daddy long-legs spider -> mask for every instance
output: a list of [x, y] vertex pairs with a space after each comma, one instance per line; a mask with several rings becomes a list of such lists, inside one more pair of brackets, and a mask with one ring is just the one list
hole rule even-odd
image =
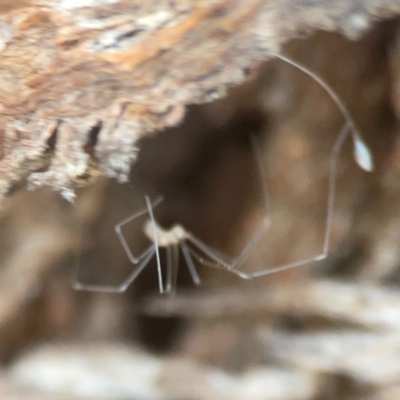
[[[373, 167], [372, 158], [368, 148], [361, 137], [349, 112], [338, 96], [326, 82], [303, 66], [279, 54], [272, 54], [284, 61], [296, 67], [310, 76], [326, 90], [339, 108], [346, 122], [330, 152], [329, 183], [326, 208], [326, 218], [324, 238], [322, 249], [317, 255], [255, 273], [251, 274], [246, 274], [238, 270], [269, 226], [268, 201], [266, 197], [265, 180], [260, 173], [260, 180], [265, 196], [265, 215], [262, 219], [260, 226], [243, 250], [237, 257], [230, 257], [209, 245], [190, 232], [186, 230], [184, 226], [177, 224], [168, 229], [161, 228], [153, 214], [153, 208], [159, 203], [160, 199], [152, 203], [146, 196], [146, 208], [117, 224], [116, 229], [119, 238], [130, 261], [136, 268], [122, 284], [116, 287], [107, 286], [87, 285], [77, 282], [75, 287], [79, 289], [108, 291], [113, 292], [122, 292], [133, 282], [154, 256], [157, 261], [157, 266], [160, 292], [171, 292], [175, 286], [180, 251], [182, 253], [192, 278], [195, 284], [201, 283], [193, 260], [207, 266], [226, 269], [244, 278], [250, 278], [267, 274], [321, 260], [327, 256], [329, 249], [335, 191], [336, 167], [341, 147], [350, 133], [352, 135], [355, 159], [358, 165], [365, 170], [370, 171]], [[125, 225], [146, 213], [150, 217], [143, 226], [143, 232], [152, 244], [140, 254], [135, 256], [131, 251], [123, 234], [122, 229]], [[166, 284], [164, 284], [159, 248], [166, 248]], [[259, 167], [261, 157], [258, 153], [258, 144], [254, 146], [254, 153]]]
[[[159, 289], [161, 293], [169, 293], [173, 291], [176, 285], [179, 260], [179, 255], [181, 254], [188, 268], [192, 280], [196, 285], [200, 284], [200, 278], [192, 258], [192, 246], [197, 246], [200, 250], [207, 245], [190, 232], [180, 224], [175, 224], [168, 229], [162, 228], [154, 216], [154, 210], [164, 199], [160, 197], [153, 201], [146, 194], [145, 199], [146, 207], [119, 222], [115, 226], [115, 232], [131, 264], [135, 265], [134, 269], [120, 285], [103, 285], [82, 283], [78, 278], [79, 273], [74, 284], [75, 289], [108, 292], [124, 292], [154, 257], [157, 263]], [[150, 243], [138, 252], [132, 250], [124, 230], [131, 223], [141, 225], [142, 234]], [[267, 200], [266, 193], [262, 191], [265, 210], [265, 218], [258, 230], [246, 247], [241, 256], [243, 259], [249, 253], [268, 226], [269, 220], [267, 209]], [[253, 167], [251, 171], [252, 175], [259, 175], [258, 183], [264, 190], [262, 173], [257, 156], [250, 165]], [[165, 271], [165, 277], [166, 283], [164, 284], [164, 276], [160, 254], [160, 249], [165, 249], [166, 260]], [[143, 216], [148, 217], [143, 222]]]

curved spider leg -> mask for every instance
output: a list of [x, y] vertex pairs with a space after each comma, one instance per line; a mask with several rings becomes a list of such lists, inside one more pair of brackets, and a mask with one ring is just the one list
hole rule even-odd
[[[186, 240], [191, 244], [198, 248], [203, 253], [215, 262], [217, 267], [222, 266], [223, 268], [230, 269], [233, 263], [235, 265], [235, 258], [233, 262], [224, 254], [218, 250], [206, 244], [202, 241], [193, 235], [189, 233]], [[209, 266], [210, 262], [207, 262], [203, 257], [199, 256], [197, 260], [204, 265]]]
[[115, 286], [96, 284], [84, 284], [76, 280], [73, 284], [73, 288], [77, 290], [89, 291], [93, 291], [107, 293], [120, 293], [124, 292], [137, 277], [147, 265], [151, 259], [154, 255], [155, 251], [154, 245], [152, 245], [142, 253], [143, 255], [142, 259], [134, 270], [119, 286]]
[[331, 232], [333, 216], [335, 196], [336, 186], [337, 164], [339, 153], [348, 135], [349, 125], [346, 123], [342, 129], [332, 149], [330, 161], [330, 171], [327, 206], [327, 214], [325, 230], [325, 237], [322, 252], [316, 256], [307, 258], [296, 262], [290, 263], [264, 270], [251, 273], [244, 273], [244, 272], [232, 269], [228, 272], [234, 273], [243, 279], [250, 279], [271, 274], [307, 264], [313, 262], [320, 261], [326, 258], [328, 254], [330, 245]]
[[[137, 256], [134, 256], [124, 236], [122, 231], [122, 227], [137, 218], [147, 213], [149, 209], [147, 207], [128, 217], [116, 225], [115, 226], [115, 231], [131, 263], [136, 264], [146, 255], [146, 250]], [[153, 208], [159, 205], [163, 201], [163, 197], [160, 197], [155, 200], [153, 204]]]
[[260, 144], [254, 135], [250, 135], [250, 137], [254, 156], [257, 169], [259, 184], [261, 188], [263, 201], [263, 206], [265, 210], [265, 216], [262, 221], [261, 225], [250, 240], [241, 253], [234, 261], [230, 268], [234, 268], [236, 266], [240, 266], [248, 257], [260, 241], [265, 232], [270, 228], [271, 224], [270, 212], [272, 208], [270, 203], [266, 184], [267, 178], [264, 172], [262, 164], [262, 157], [260, 153]]
[[349, 111], [333, 88], [323, 79], [318, 75], [300, 63], [286, 56], [276, 52], [269, 51], [270, 54], [279, 59], [293, 66], [309, 76], [319, 84], [328, 94], [336, 104], [348, 124], [352, 135], [354, 147], [354, 156], [357, 163], [361, 168], [369, 172], [374, 169], [372, 154], [368, 146], [365, 142], [356, 124]]
[[[234, 264], [224, 264], [221, 262], [216, 262], [215, 259], [210, 257], [214, 262], [207, 260], [204, 256], [200, 254], [192, 248], [187, 246], [186, 246], [190, 255], [196, 259], [199, 263], [207, 267], [209, 267], [220, 270], [222, 269], [225, 270], [229, 270], [233, 269], [230, 267]], [[214, 251], [214, 249], [210, 247], [210, 251]], [[205, 251], [202, 252], [205, 253]]]
[[145, 198], [147, 207], [153, 227], [154, 243], [155, 248], [157, 265], [158, 277], [159, 287], [159, 291], [161, 294], [164, 293], [164, 289], [162, 272], [161, 265], [159, 250], [157, 234], [157, 229], [155, 219], [153, 214], [153, 210], [151, 202], [149, 197], [146, 194]]
[[260, 142], [253, 134], [249, 134], [250, 139], [257, 169], [258, 177], [260, 185], [262, 191], [262, 195], [265, 209], [267, 217], [264, 223], [268, 225], [267, 228], [268, 228], [270, 223], [270, 219], [268, 213], [271, 208], [272, 208], [270, 203], [266, 184], [267, 178], [264, 172], [262, 161], [262, 156], [260, 152]]
[[[373, 171], [373, 162], [371, 153], [367, 145], [364, 141], [353, 118], [343, 102], [331, 86], [320, 77], [301, 64], [279, 53], [273, 52], [269, 53], [300, 70], [309, 76], [319, 84], [328, 94], [335, 103], [339, 109], [346, 121], [340, 132], [331, 152], [330, 171], [330, 179], [329, 183], [326, 228], [322, 253], [314, 257], [308, 258], [298, 262], [279, 267], [279, 270], [284, 267], [291, 268], [308, 263], [308, 262], [321, 260], [327, 256], [329, 247], [332, 215], [334, 198], [337, 157], [340, 149], [350, 132], [353, 139], [355, 160], [360, 167], [367, 171]], [[189, 241], [218, 264], [213, 266], [221, 266], [229, 270], [241, 265], [258, 242], [262, 233], [266, 230], [269, 225], [269, 218], [266, 218], [261, 228], [247, 246], [239, 257], [229, 260], [222, 253], [211, 247], [192, 235], [189, 235]], [[210, 262], [198, 255], [195, 255], [198, 261], [204, 265], [212, 266]], [[267, 211], [269, 208], [268, 199], [264, 184], [263, 187]], [[260, 166], [261, 164], [259, 153], [255, 151], [257, 162]]]
[[229, 270], [241, 265], [248, 257], [260, 241], [265, 232], [269, 229], [271, 223], [269, 214], [271, 207], [269, 200], [266, 184], [266, 177], [263, 171], [262, 164], [262, 158], [259, 149], [259, 145], [255, 136], [250, 134], [251, 141], [259, 183], [261, 188], [263, 201], [263, 206], [266, 215], [263, 220], [261, 225], [252, 237], [249, 242], [238, 256], [233, 258], [227, 256], [221, 252], [205, 243], [189, 232], [187, 232], [187, 240], [210, 258], [216, 262], [216, 265], [213, 265], [198, 254], [193, 253], [198, 261], [204, 265], [209, 266], [218, 267], [219, 266]]
[[[127, 243], [122, 231], [122, 227], [126, 224], [139, 217], [147, 212], [147, 208], [134, 214], [120, 222], [115, 226], [115, 230], [118, 237], [130, 262], [135, 265], [140, 263], [122, 284], [118, 286], [105, 285], [101, 284], [90, 284], [82, 283], [79, 279], [81, 263], [79, 261], [75, 273], [75, 277], [72, 285], [74, 289], [85, 291], [93, 291], [113, 293], [119, 293], [125, 291], [130, 284], [139, 274], [148, 263], [154, 254], [155, 251], [153, 243], [137, 256], [133, 255]], [[163, 199], [164, 198], [160, 197], [153, 202], [154, 207], [160, 204]]]
[[201, 284], [201, 280], [198, 274], [195, 266], [190, 254], [189, 248], [188, 247], [184, 241], [182, 241], [181, 243], [180, 241], [180, 246], [182, 253], [184, 257], [193, 282], [196, 286]]
[[125, 291], [137, 277], [147, 265], [150, 261], [154, 255], [155, 251], [154, 247], [153, 245], [147, 256], [145, 256], [136, 268], [124, 282], [124, 283], [120, 285], [118, 292], [120, 293]]
[[202, 265], [213, 267], [222, 267], [225, 269], [230, 270], [239, 266], [245, 261], [260, 241], [263, 235], [270, 226], [270, 221], [269, 217], [266, 217], [262, 225], [255, 233], [250, 241], [238, 257], [231, 258], [218, 250], [208, 245], [192, 234], [188, 232], [187, 241], [193, 245], [215, 262], [214, 264], [192, 251], [192, 254], [196, 254], [196, 258]]
[[[188, 233], [188, 241], [199, 249], [212, 260], [216, 262], [215, 264], [207, 260], [192, 249], [189, 250], [199, 263], [208, 267], [218, 268], [221, 267], [239, 276], [244, 279], [248, 279], [273, 273], [307, 264], [313, 262], [320, 261], [326, 258], [329, 252], [334, 205], [336, 186], [337, 164], [338, 156], [350, 129], [349, 125], [346, 123], [342, 128], [334, 145], [331, 152], [329, 170], [330, 171], [327, 204], [327, 213], [323, 247], [321, 253], [292, 263], [286, 264], [250, 274], [245, 273], [237, 270], [243, 263], [260, 240], [262, 234], [266, 229], [261, 227], [239, 257], [233, 258], [229, 261], [226, 256], [210, 246], [207, 245], [199, 239]], [[264, 222], [265, 226], [268, 226], [269, 220], [267, 217]]]

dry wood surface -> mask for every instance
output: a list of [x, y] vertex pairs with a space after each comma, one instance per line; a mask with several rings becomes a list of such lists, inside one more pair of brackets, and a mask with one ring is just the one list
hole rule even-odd
[[392, 17], [400, 11], [399, 2], [386, 0], [329, 1], [277, 0], [151, 0], [144, 2], [140, 0], [81, 1], [75, 0], [1, 0], [0, 5], [0, 131], [1, 137], [0, 194], [6, 194], [16, 182], [28, 177], [28, 187], [47, 185], [63, 191], [65, 197], [73, 197], [73, 187], [101, 176], [115, 177], [121, 181], [126, 181], [132, 163], [137, 157], [137, 141], [146, 134], [176, 125], [182, 120], [187, 105], [211, 101], [224, 96], [228, 87], [241, 83], [249, 77], [260, 62], [271, 58], [270, 51], [280, 51], [283, 44], [293, 37], [307, 36], [318, 29], [340, 32], [353, 39], [358, 37], [378, 20]]

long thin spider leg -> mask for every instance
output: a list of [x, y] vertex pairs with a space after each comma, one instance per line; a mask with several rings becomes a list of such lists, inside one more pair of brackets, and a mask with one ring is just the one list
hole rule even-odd
[[[269, 218], [265, 218], [264, 225], [258, 231], [239, 257], [232, 259], [230, 264], [227, 260], [226, 257], [194, 236], [189, 234], [188, 240], [219, 265], [243, 278], [248, 279], [304, 265], [312, 262], [319, 261], [327, 257], [329, 250], [336, 188], [337, 162], [340, 151], [349, 132], [350, 128], [349, 124], [345, 123], [340, 132], [331, 152], [329, 171], [329, 183], [327, 205], [327, 214], [323, 248], [321, 254], [298, 261], [251, 274], [247, 274], [234, 269], [241, 266], [250, 253], [255, 247], [261, 238], [262, 235], [269, 225]], [[197, 254], [192, 249], [192, 253], [201, 264], [211, 267], [217, 267], [204, 258]]]
[[[208, 245], [193, 235], [194, 234], [188, 233], [187, 240], [190, 242], [219, 265], [229, 270], [241, 265], [258, 244], [262, 236], [269, 227], [270, 223], [269, 217], [266, 217], [264, 221], [262, 226], [258, 229], [250, 241], [239, 256], [235, 258], [230, 258], [220, 252], [216, 249]], [[205, 265], [211, 266], [204, 258], [200, 257], [199, 262]]]
[[276, 52], [270, 51], [269, 53], [274, 56], [302, 71], [316, 81], [329, 95], [336, 104], [345, 119], [346, 120], [352, 134], [354, 146], [354, 154], [357, 164], [363, 169], [367, 171], [371, 171], [374, 169], [372, 156], [368, 146], [363, 139], [359, 130], [349, 111], [337, 94], [329, 84], [319, 76], [300, 63], [286, 56]]
[[177, 244], [173, 244], [175, 245], [172, 245], [172, 266], [171, 270], [172, 274], [171, 289], [171, 293], [175, 293], [177, 285], [178, 276], [179, 260], [179, 248]]
[[[260, 147], [260, 141], [254, 135], [250, 134], [251, 143], [254, 156], [257, 168], [260, 184], [262, 190], [263, 200], [266, 212], [269, 213], [272, 207], [270, 203], [266, 184], [267, 178], [265, 175], [262, 163], [262, 156], [259, 149]], [[268, 216], [264, 223], [269, 227], [270, 222], [270, 218]]]
[[190, 255], [194, 257], [198, 262], [207, 267], [213, 268], [219, 270], [227, 270], [231, 272], [232, 268], [228, 268], [222, 264], [213, 262], [204, 258], [205, 257], [196, 252], [193, 248], [189, 247], [188, 248]]
[[170, 293], [172, 289], [172, 257], [171, 246], [167, 246], [166, 249], [166, 280], [165, 291], [166, 293]]
[[305, 259], [301, 260], [297, 262], [290, 263], [279, 266], [265, 270], [252, 273], [245, 273], [239, 270], [231, 269], [228, 271], [234, 274], [237, 275], [243, 279], [250, 279], [259, 277], [279, 272], [290, 269], [308, 264], [313, 262], [320, 261], [326, 258], [326, 254], [321, 253], [319, 255]]
[[190, 252], [185, 242], [183, 240], [180, 244], [180, 247], [182, 251], [182, 253], [184, 257], [190, 274], [193, 282], [196, 286], [201, 284], [201, 280], [198, 274], [195, 266], [190, 254]]
[[242, 252], [237, 258], [233, 259], [233, 261], [229, 269], [232, 268], [239, 266], [246, 260], [252, 251], [253, 251], [260, 241], [265, 232], [267, 231], [270, 226], [270, 218], [268, 215], [264, 220], [262, 225], [261, 226], [255, 233], [250, 241], [246, 246]]
[[270, 203], [266, 184], [267, 178], [266, 178], [262, 164], [262, 157], [259, 150], [260, 146], [259, 142], [255, 136], [250, 134], [250, 138], [251, 142], [259, 179], [259, 183], [262, 191], [263, 201], [266, 214], [262, 222], [262, 224], [255, 233], [252, 238], [242, 251], [239, 256], [231, 260], [231, 268], [241, 265], [258, 244], [261, 239], [263, 235], [269, 228], [271, 224], [270, 213], [272, 208]]
[[167, 266], [166, 270], [167, 274], [167, 280], [166, 285], [165, 292], [170, 294], [175, 293], [177, 282], [178, 273], [179, 259], [179, 248], [177, 244], [167, 247]]
[[[249, 242], [242, 251], [240, 255], [236, 257], [229, 257], [208, 245], [192, 234], [188, 232], [188, 240], [219, 265], [225, 268], [230, 269], [242, 264], [244, 261], [254, 249], [267, 229], [270, 227], [271, 220], [270, 222], [269, 212], [271, 208], [267, 191], [265, 175], [263, 171], [262, 164], [261, 155], [259, 151], [259, 145], [254, 135], [250, 135], [256, 167], [259, 178], [259, 182], [262, 190], [263, 202], [266, 214], [266, 217], [263, 219], [262, 224], [255, 233]], [[204, 265], [211, 266], [209, 262], [199, 255], [198, 261]]]
[[154, 255], [156, 248], [153, 248], [153, 252], [152, 250], [141, 262], [138, 266], [135, 271], [133, 271], [129, 277], [127, 279], [120, 287], [120, 292], [124, 292], [137, 277], [147, 265], [150, 261]]
[[330, 157], [329, 175], [328, 201], [327, 199], [327, 214], [325, 236], [323, 247], [323, 253], [327, 256], [329, 251], [333, 217], [335, 198], [336, 188], [337, 166], [339, 154], [342, 147], [347, 137], [348, 132], [350, 128], [348, 124], [345, 124], [342, 128], [336, 141], [332, 149]]
[[219, 265], [223, 266], [223, 267], [228, 269], [232, 268], [232, 263], [227, 260], [227, 256], [223, 254], [217, 250], [206, 244], [202, 241], [193, 235], [192, 234], [188, 234], [187, 239], [187, 241], [191, 243], [217, 263]]
[[152, 205], [149, 197], [146, 194], [145, 198], [147, 207], [152, 223], [153, 228], [154, 242], [156, 253], [157, 267], [158, 275], [159, 287], [159, 291], [160, 293], [164, 293], [164, 289], [162, 273], [160, 257], [158, 244], [157, 231], [156, 225], [153, 213]]
[[313, 262], [322, 260], [326, 258], [329, 252], [331, 232], [333, 216], [335, 196], [336, 186], [337, 164], [339, 154], [342, 147], [347, 136], [349, 128], [349, 124], [345, 124], [341, 130], [331, 152], [329, 185], [327, 207], [327, 215], [325, 231], [325, 237], [323, 245], [323, 251], [318, 255], [295, 262], [286, 264], [265, 270], [252, 273], [244, 273], [244, 272], [232, 269], [230, 272], [235, 274], [244, 279], [250, 279], [271, 274], [304, 265]]
[[144, 252], [145, 254], [141, 261], [128, 277], [121, 285], [117, 286], [113, 286], [97, 284], [86, 284], [79, 282], [78, 277], [73, 284], [73, 288], [77, 290], [88, 291], [93, 291], [107, 293], [120, 293], [124, 292], [137, 277], [142, 271], [146, 266], [154, 255], [155, 251], [154, 245], [152, 245]]
[[[147, 254], [143, 252], [138, 256], [134, 256], [124, 236], [122, 231], [122, 227], [133, 220], [147, 213], [148, 211], [148, 207], [138, 212], [125, 219], [116, 225], [115, 226], [115, 230], [118, 237], [131, 263], [136, 264]], [[153, 204], [153, 208], [160, 204], [163, 199], [164, 198], [160, 197], [155, 200]]]
[[[136, 258], [132, 253], [126, 241], [122, 231], [123, 226], [133, 220], [146, 213], [147, 209], [134, 213], [134, 214], [115, 225], [115, 230], [127, 256], [131, 263], [135, 265], [143, 259], [147, 259], [152, 250], [155, 245], [152, 244], [140, 254]], [[124, 283], [118, 287], [99, 284], [86, 284], [79, 281], [81, 262], [81, 256], [80, 254], [74, 274], [74, 279], [72, 283], [72, 287], [77, 290], [81, 290], [105, 292], [119, 292], [124, 291]], [[160, 197], [153, 202], [154, 207], [158, 205], [164, 199]], [[133, 273], [133, 280], [141, 270], [138, 266]], [[146, 261], [144, 264], [139, 264], [143, 268], [147, 265]]]

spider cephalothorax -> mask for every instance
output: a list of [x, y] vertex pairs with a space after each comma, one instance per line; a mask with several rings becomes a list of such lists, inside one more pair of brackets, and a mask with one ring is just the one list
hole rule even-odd
[[160, 224], [156, 221], [153, 223], [149, 218], [144, 225], [143, 231], [146, 237], [153, 243], [157, 243], [159, 247], [165, 248], [175, 244], [179, 244], [183, 240], [188, 239], [188, 234], [185, 230], [182, 225], [178, 224], [173, 225], [170, 229], [165, 229], [159, 225]]

